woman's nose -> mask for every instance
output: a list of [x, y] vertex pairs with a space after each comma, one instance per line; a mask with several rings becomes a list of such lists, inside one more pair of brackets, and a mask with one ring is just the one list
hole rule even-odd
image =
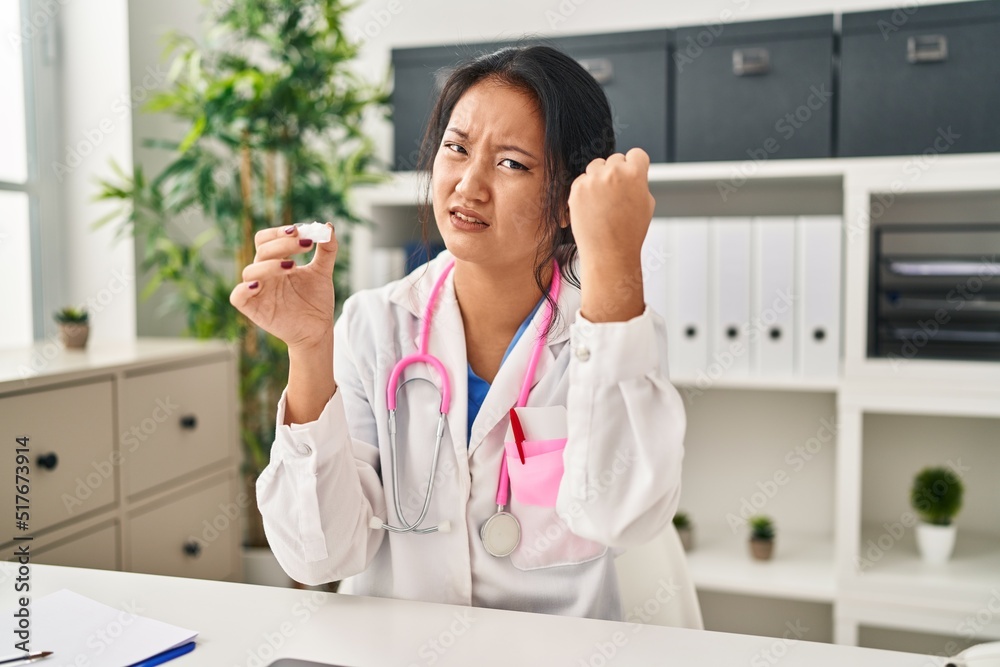
[[489, 168], [478, 161], [469, 161], [466, 165], [461, 177], [456, 186], [456, 191], [464, 197], [469, 200], [483, 201], [489, 198], [489, 180], [488, 175], [484, 172]]

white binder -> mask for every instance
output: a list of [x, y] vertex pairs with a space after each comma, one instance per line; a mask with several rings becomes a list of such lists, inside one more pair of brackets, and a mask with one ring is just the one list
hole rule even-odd
[[751, 218], [715, 218], [711, 220], [710, 261], [712, 269], [710, 293], [711, 312], [710, 321], [711, 332], [707, 375], [712, 379], [724, 376], [740, 376], [749, 374], [751, 367], [751, 352], [749, 346], [751, 259]]
[[799, 258], [797, 276], [797, 290], [801, 303], [799, 310], [797, 337], [798, 341], [797, 366], [801, 375], [811, 377], [836, 378], [839, 373], [841, 330], [842, 241], [843, 236], [842, 219], [838, 216], [805, 216], [797, 219], [797, 241]]
[[703, 218], [675, 218], [668, 221], [669, 252], [667, 278], [668, 297], [667, 314], [669, 375], [674, 378], [693, 378], [706, 367], [708, 356], [708, 220]]
[[754, 373], [761, 376], [793, 376], [795, 364], [794, 344], [795, 334], [795, 310], [799, 302], [795, 292], [795, 239], [796, 219], [792, 217], [760, 217], [753, 220], [753, 252], [754, 276], [752, 292], [751, 337], [751, 356], [754, 361]]
[[642, 247], [642, 268], [644, 297], [647, 305], [669, 323], [669, 264], [671, 256], [671, 222], [667, 219], [653, 218]]

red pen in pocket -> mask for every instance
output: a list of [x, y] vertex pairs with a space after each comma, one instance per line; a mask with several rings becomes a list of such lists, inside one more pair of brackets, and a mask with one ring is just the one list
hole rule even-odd
[[512, 408], [510, 411], [510, 420], [513, 433], [521, 464], [525, 464], [525, 458], [523, 448], [523, 443], [525, 439], [524, 433], [519, 419], [516, 413], [516, 408]]

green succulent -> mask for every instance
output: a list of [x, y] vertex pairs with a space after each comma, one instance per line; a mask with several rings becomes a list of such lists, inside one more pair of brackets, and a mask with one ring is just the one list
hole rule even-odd
[[915, 476], [910, 496], [911, 505], [925, 522], [934, 525], [948, 526], [961, 509], [963, 500], [964, 486], [956, 473], [948, 467], [926, 467]]
[[769, 541], [774, 539], [775, 531], [773, 522], [770, 517], [763, 515], [758, 515], [750, 518], [749, 521], [751, 528], [751, 540]]
[[86, 309], [67, 306], [55, 312], [54, 315], [55, 320], [60, 323], [67, 323], [82, 324], [88, 322], [88, 314]]

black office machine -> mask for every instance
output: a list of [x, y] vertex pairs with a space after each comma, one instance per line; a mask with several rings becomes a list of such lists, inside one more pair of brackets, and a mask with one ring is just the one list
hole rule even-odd
[[887, 224], [873, 228], [870, 297], [869, 355], [899, 360], [932, 359], [1000, 360], [1000, 223], [980, 224]]

